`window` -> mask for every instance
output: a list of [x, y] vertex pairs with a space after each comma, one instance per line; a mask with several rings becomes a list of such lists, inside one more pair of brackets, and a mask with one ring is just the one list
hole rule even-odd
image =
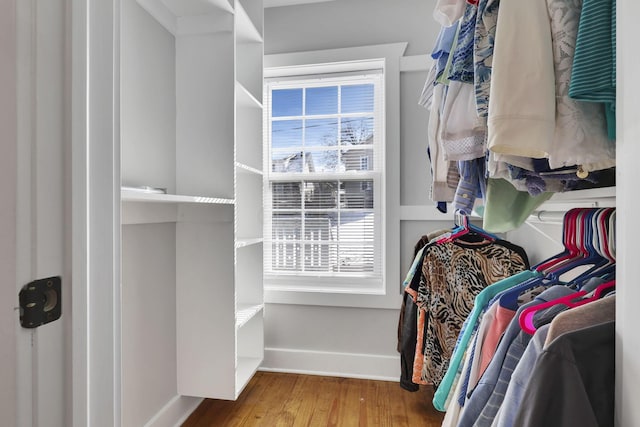
[[316, 66], [319, 73], [314, 75], [275, 77], [266, 82], [265, 93], [266, 125], [265, 134], [269, 165], [265, 178], [265, 286], [295, 280], [297, 288], [314, 289], [370, 290], [382, 286], [382, 239], [384, 131], [383, 73], [381, 69], [319, 75], [323, 66]]

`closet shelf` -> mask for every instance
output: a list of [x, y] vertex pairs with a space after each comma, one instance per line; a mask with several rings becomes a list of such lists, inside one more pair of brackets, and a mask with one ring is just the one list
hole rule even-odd
[[236, 41], [242, 43], [263, 43], [263, 37], [252, 21], [240, 2], [236, 0], [236, 11], [235, 9], [237, 31], [236, 34]]
[[239, 357], [237, 362], [236, 375], [236, 398], [256, 372], [260, 366], [262, 362], [263, 358], [249, 357]]
[[263, 304], [254, 305], [244, 304], [238, 304], [236, 314], [236, 328], [240, 328], [244, 325], [250, 320], [264, 308]]
[[263, 171], [245, 164], [238, 162], [234, 163], [238, 169], [238, 172], [252, 173], [253, 174], [259, 175], [263, 175]]
[[249, 238], [247, 239], [240, 239], [236, 240], [235, 244], [235, 248], [241, 248], [254, 245], [257, 244], [262, 243], [264, 239], [262, 238]]
[[261, 109], [263, 108], [262, 102], [261, 102], [240, 82], [236, 80], [236, 101], [238, 107], [243, 107]]
[[172, 194], [148, 193], [140, 192], [133, 190], [122, 189], [121, 192], [121, 198], [123, 202], [136, 202], [159, 203], [172, 203], [177, 204], [181, 203], [204, 204], [236, 204], [234, 199], [197, 196], [176, 195]]
[[208, 33], [222, 31], [231, 31], [233, 27], [233, 8], [228, 0], [137, 0], [141, 7], [145, 10], [174, 36]]

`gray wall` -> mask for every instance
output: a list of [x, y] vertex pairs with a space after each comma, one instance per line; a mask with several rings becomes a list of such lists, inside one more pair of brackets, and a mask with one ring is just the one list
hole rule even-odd
[[406, 55], [424, 54], [431, 51], [438, 29], [432, 17], [435, 0], [337, 0], [333, 1], [303, 5], [271, 8], [265, 9], [265, 54], [282, 53], [398, 42], [409, 42]]

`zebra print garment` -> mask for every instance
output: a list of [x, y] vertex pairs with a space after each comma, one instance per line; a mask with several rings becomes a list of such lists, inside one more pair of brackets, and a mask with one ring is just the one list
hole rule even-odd
[[489, 285], [529, 268], [529, 263], [525, 250], [504, 240], [489, 241], [485, 240], [477, 241], [478, 236], [468, 235], [451, 242], [432, 245], [428, 247], [423, 260], [422, 273], [416, 302], [419, 310], [416, 353], [414, 361], [413, 382], [417, 384], [432, 384], [437, 387], [445, 374], [463, 324], [472, 309], [476, 295]]

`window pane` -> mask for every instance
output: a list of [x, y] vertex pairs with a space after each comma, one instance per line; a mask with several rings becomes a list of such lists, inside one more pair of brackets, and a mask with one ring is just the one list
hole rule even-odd
[[340, 217], [340, 242], [374, 242], [374, 214], [372, 211], [358, 212], [346, 212], [342, 211]]
[[337, 258], [338, 249], [336, 244], [326, 244], [315, 243], [311, 244], [304, 244], [304, 251], [305, 255], [304, 264], [304, 271], [325, 272], [336, 272], [338, 263]]
[[373, 180], [350, 180], [341, 182], [343, 190], [341, 192], [340, 204], [343, 209], [371, 209], [374, 207], [373, 192]]
[[274, 240], [289, 241], [300, 241], [301, 233], [301, 214], [297, 213], [275, 213], [273, 217], [272, 228], [272, 237]]
[[341, 98], [342, 104], [341, 113], [369, 112], [373, 112], [374, 108], [374, 88], [373, 84], [364, 84], [362, 85], [354, 85], [342, 86], [341, 90], [342, 90]]
[[368, 171], [373, 170], [374, 153], [372, 148], [349, 148], [341, 150], [341, 158], [344, 166], [344, 170], [351, 171]]
[[305, 161], [304, 152], [296, 151], [293, 152], [289, 151], [283, 152], [272, 152], [272, 171], [281, 173], [286, 172], [292, 173], [297, 172], [303, 172]]
[[374, 130], [374, 117], [367, 117], [365, 118], [343, 118], [341, 121], [341, 144], [346, 145], [352, 145], [373, 144]]
[[305, 121], [305, 147], [318, 146], [336, 146], [338, 142], [338, 123], [337, 119], [309, 119]]
[[272, 147], [275, 149], [281, 148], [300, 147], [302, 146], [302, 120], [285, 120], [281, 121], [272, 121], [272, 131], [271, 135], [272, 139]]
[[271, 184], [272, 196], [272, 210], [284, 210], [301, 209], [301, 182], [278, 182]]
[[326, 213], [308, 213], [305, 215], [304, 230], [304, 236], [305, 240], [322, 241], [328, 242], [333, 241], [337, 241], [337, 228], [338, 224], [337, 219], [338, 215], [337, 212], [328, 212]]
[[307, 158], [307, 162], [309, 163], [310, 171], [320, 172], [330, 172], [343, 171], [344, 169], [339, 159], [339, 150], [334, 149], [334, 150], [328, 149], [330, 150], [310, 150], [306, 152]]
[[339, 267], [342, 272], [374, 272], [374, 244], [348, 244], [340, 243], [338, 253], [339, 261]]
[[338, 110], [338, 90], [337, 86], [328, 87], [306, 88], [306, 99], [305, 103], [306, 105], [305, 114], [308, 115], [333, 114], [337, 114]]
[[337, 207], [337, 201], [339, 193], [338, 188], [338, 181], [306, 181], [303, 188], [305, 209], [332, 209]]
[[299, 271], [301, 267], [301, 245], [298, 243], [290, 243], [274, 242], [272, 245], [272, 269], [278, 271]]
[[302, 114], [302, 97], [303, 89], [281, 89], [281, 90], [272, 90], [272, 117], [301, 116]]

